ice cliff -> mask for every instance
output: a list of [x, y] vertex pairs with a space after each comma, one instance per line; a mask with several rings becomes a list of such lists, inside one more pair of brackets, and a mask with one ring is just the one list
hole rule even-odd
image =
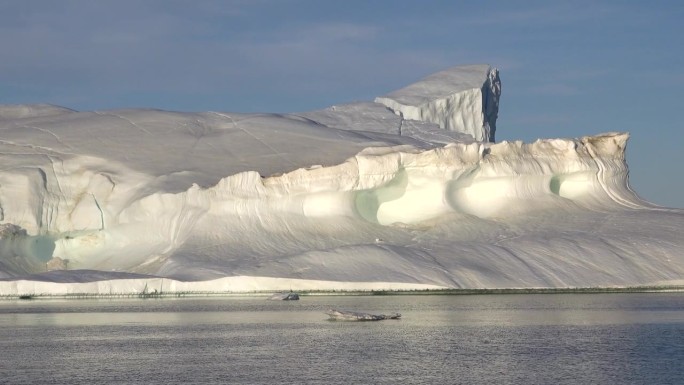
[[420, 81], [381, 97], [376, 97], [375, 102], [383, 104], [406, 120], [424, 121], [434, 123], [447, 130], [468, 134], [478, 141], [490, 141], [494, 143], [499, 100], [501, 93], [501, 84], [498, 70], [485, 65], [471, 65], [447, 70], [431, 75]]
[[684, 278], [684, 212], [658, 207], [641, 200], [629, 187], [625, 151], [627, 133], [609, 133], [573, 139], [541, 139], [533, 143], [511, 142], [493, 143], [501, 86], [497, 70], [484, 65], [452, 68], [370, 102], [344, 104], [317, 111], [293, 114], [185, 113], [142, 109], [80, 112], [53, 106], [0, 106], [0, 295], [56, 293], [135, 293], [154, 287], [164, 291], [233, 291], [303, 289], [331, 290], [623, 286], [681, 283]]

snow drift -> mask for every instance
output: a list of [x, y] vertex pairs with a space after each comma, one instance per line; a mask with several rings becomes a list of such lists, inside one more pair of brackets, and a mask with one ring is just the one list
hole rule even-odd
[[163, 291], [337, 290], [625, 286], [673, 284], [684, 278], [684, 211], [658, 207], [641, 200], [629, 187], [625, 153], [627, 133], [607, 133], [583, 138], [493, 143], [501, 88], [498, 71], [487, 66], [454, 67], [370, 102], [334, 106], [324, 110], [295, 114], [182, 113], [152, 110], [125, 110], [82, 112], [51, 106], [0, 106], [0, 295], [88, 293], [138, 293], [152, 288]]

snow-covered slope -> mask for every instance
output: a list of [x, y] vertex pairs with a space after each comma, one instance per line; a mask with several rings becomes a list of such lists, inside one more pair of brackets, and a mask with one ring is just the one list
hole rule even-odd
[[[350, 290], [385, 289], [625, 286], [676, 283], [684, 279], [684, 212], [645, 203], [630, 190], [625, 155], [626, 133], [608, 133], [584, 138], [492, 143], [500, 89], [497, 70], [481, 66], [455, 67], [408, 87], [372, 102], [345, 104], [318, 111], [294, 114], [185, 113], [150, 110], [77, 112], [52, 106], [2, 106], [0, 119], [0, 295], [55, 293], [134, 293], [153, 288], [165, 291], [237, 291], [293, 289]], [[389, 99], [403, 104], [388, 109]]]

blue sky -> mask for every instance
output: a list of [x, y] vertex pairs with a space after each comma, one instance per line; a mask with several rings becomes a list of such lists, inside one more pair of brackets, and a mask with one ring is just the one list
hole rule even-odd
[[684, 125], [679, 113], [684, 107], [684, 2], [680, 1], [334, 1], [259, 0], [225, 1], [105, 1], [0, 0], [0, 104], [50, 103], [81, 110], [138, 107], [185, 111], [290, 112], [311, 110], [346, 102], [368, 100], [413, 82], [429, 74], [455, 65], [487, 63], [500, 68], [503, 88], [496, 139], [533, 141], [538, 138], [576, 137], [610, 131], [628, 131], [632, 135], [627, 152], [631, 184], [642, 197], [665, 206], [684, 207]]

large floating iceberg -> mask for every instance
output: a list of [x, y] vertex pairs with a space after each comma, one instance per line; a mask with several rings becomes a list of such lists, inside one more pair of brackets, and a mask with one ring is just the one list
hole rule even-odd
[[410, 290], [452, 288], [504, 288], [620, 286], [681, 284], [684, 279], [684, 211], [655, 206], [640, 199], [629, 187], [625, 159], [626, 133], [609, 133], [573, 139], [542, 139], [532, 143], [494, 141], [501, 85], [497, 69], [484, 65], [451, 68], [370, 102], [336, 105], [323, 110], [295, 114], [185, 113], [143, 109], [81, 112], [48, 105], [0, 106], [0, 295], [92, 293], [139, 293], [151, 288], [163, 292], [230, 292], [296, 290]]

